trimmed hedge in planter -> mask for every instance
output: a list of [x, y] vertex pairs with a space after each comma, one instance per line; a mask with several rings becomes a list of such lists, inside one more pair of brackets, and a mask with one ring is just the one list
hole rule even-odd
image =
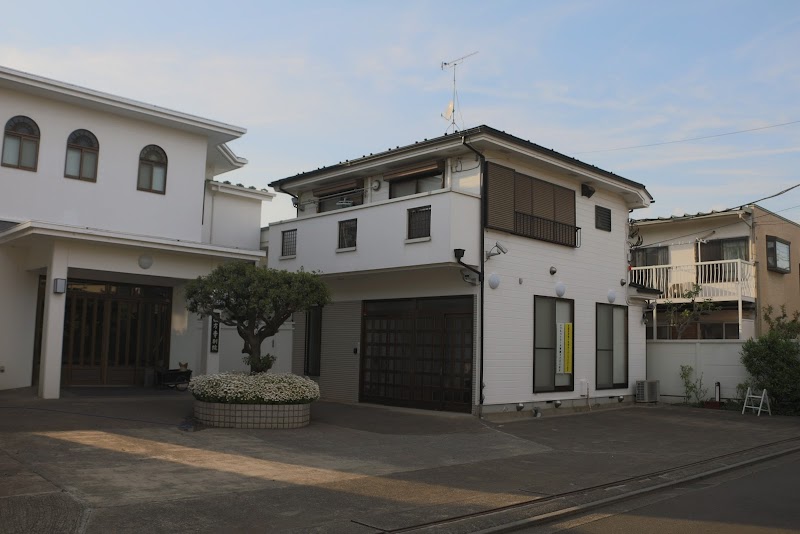
[[318, 384], [311, 379], [292, 374], [259, 373], [253, 375], [242, 373], [219, 373], [219, 374], [197, 376], [190, 381], [189, 388], [195, 398], [195, 416], [200, 422], [209, 426], [235, 428], [295, 428], [308, 425], [310, 419], [310, 403], [319, 399], [320, 394]]

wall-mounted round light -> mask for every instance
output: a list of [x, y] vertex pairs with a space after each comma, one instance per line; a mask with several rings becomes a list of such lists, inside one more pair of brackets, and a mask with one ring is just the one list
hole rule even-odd
[[138, 259], [138, 265], [143, 269], [148, 269], [152, 266], [153, 262], [153, 260], [152, 256], [148, 255], [140, 255]]
[[500, 284], [500, 276], [495, 273], [491, 273], [488, 278], [489, 287], [492, 289], [496, 289]]
[[614, 303], [616, 299], [616, 291], [614, 290], [609, 290], [607, 294], [607, 298], [609, 302], [610, 303]]
[[558, 297], [562, 297], [565, 295], [566, 291], [566, 286], [562, 281], [558, 281], [555, 285], [555, 290], [556, 294]]

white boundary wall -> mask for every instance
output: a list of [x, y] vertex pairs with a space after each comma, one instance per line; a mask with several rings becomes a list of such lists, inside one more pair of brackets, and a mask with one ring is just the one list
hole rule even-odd
[[655, 341], [647, 340], [647, 380], [660, 380], [659, 390], [661, 402], [669, 403], [684, 402], [684, 389], [680, 374], [680, 365], [690, 365], [694, 370], [694, 379], [699, 378], [702, 373], [703, 384], [708, 390], [708, 397], [713, 399], [715, 382], [719, 381], [721, 385], [721, 398], [736, 398], [736, 386], [746, 380], [748, 375], [740, 360], [743, 342], [739, 340], [687, 340]]

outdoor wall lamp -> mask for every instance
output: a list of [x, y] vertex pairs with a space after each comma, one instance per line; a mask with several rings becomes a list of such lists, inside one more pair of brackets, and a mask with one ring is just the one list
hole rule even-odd
[[620, 403], [624, 401], [624, 397], [623, 395], [619, 395], [618, 398], [618, 402], [620, 402]]
[[508, 251], [508, 249], [498, 241], [490, 250], [486, 252], [486, 257], [487, 261], [490, 257], [502, 254], [506, 254]]
[[152, 256], [148, 255], [140, 255], [138, 259], [138, 265], [143, 269], [148, 269], [152, 266], [153, 262], [153, 260]]
[[66, 293], [67, 285], [67, 280], [60, 278], [54, 279], [53, 292], [55, 294], [62, 294]]
[[557, 269], [555, 266], [551, 266], [549, 270], [549, 274], [551, 275], [555, 275], [557, 273]]
[[560, 400], [555, 400], [554, 402], [554, 406], [557, 408], [561, 407], [562, 403], [562, 401]]
[[563, 297], [566, 292], [566, 286], [562, 281], [558, 281], [555, 285], [555, 291], [556, 295], [560, 298]]

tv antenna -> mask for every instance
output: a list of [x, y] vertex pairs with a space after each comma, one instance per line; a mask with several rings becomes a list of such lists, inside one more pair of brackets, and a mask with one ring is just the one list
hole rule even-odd
[[441, 117], [451, 122], [445, 132], [446, 135], [452, 126], [453, 132], [459, 131], [458, 130], [455, 117], [456, 117], [456, 104], [457, 100], [456, 79], [456, 68], [466, 59], [477, 54], [479, 52], [477, 51], [453, 60], [444, 62], [441, 63], [441, 70], [445, 70], [447, 68], [452, 68], [453, 74], [452, 98], [445, 112], [441, 114]]

